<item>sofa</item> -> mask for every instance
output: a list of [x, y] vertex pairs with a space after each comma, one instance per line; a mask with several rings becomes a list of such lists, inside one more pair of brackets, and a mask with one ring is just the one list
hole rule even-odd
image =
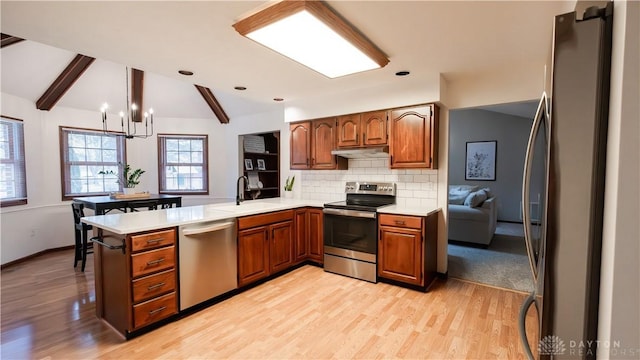
[[488, 247], [492, 239], [496, 229], [497, 219], [497, 200], [489, 188], [480, 188], [479, 186], [465, 185], [449, 185], [449, 209], [448, 213], [449, 233], [448, 238], [451, 240], [476, 244]]

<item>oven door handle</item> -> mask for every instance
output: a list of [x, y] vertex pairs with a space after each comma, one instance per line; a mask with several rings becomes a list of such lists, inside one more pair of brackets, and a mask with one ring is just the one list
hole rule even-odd
[[364, 218], [368, 218], [375, 219], [376, 217], [376, 212], [363, 211], [343, 209], [324, 208], [323, 211], [324, 214], [337, 215], [356, 217]]

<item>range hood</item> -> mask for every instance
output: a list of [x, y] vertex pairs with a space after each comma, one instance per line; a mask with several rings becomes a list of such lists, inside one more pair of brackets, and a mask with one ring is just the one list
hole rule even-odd
[[356, 148], [348, 149], [342, 149], [332, 150], [331, 154], [346, 158], [360, 159], [367, 158], [388, 158], [389, 156], [388, 150], [389, 152], [388, 146], [381, 146], [377, 147]]

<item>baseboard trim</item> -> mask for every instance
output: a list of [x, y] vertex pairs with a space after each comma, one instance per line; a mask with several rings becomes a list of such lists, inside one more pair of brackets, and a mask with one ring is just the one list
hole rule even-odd
[[515, 221], [501, 220], [497, 220], [497, 222], [509, 223], [518, 224], [523, 224], [523, 222], [521, 221]]
[[7, 268], [27, 261], [40, 256], [50, 253], [54, 252], [67, 250], [74, 249], [75, 245], [66, 246], [48, 249], [29, 255], [25, 257], [14, 260], [4, 264], [0, 265], [0, 270], [3, 270]]

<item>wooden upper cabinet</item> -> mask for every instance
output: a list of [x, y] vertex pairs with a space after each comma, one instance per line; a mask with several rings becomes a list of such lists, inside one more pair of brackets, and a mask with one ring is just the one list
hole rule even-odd
[[306, 122], [292, 123], [290, 126], [290, 169], [308, 169], [311, 165], [311, 121], [304, 121]]
[[361, 120], [362, 136], [362, 146], [381, 145], [386, 145], [388, 141], [387, 111], [374, 111], [362, 114]]
[[338, 117], [338, 132], [337, 147], [351, 147], [360, 146], [361, 140], [362, 140], [361, 135], [362, 130], [361, 125], [361, 114], [351, 114]]
[[337, 121], [335, 117], [329, 118], [290, 124], [290, 169], [347, 169], [348, 165], [347, 159], [339, 158], [330, 152], [336, 148], [336, 137]]
[[383, 110], [364, 113], [346, 115], [338, 117], [338, 132], [337, 147], [342, 148], [359, 147], [377, 145], [386, 145], [388, 140], [387, 133], [387, 112]]
[[314, 120], [311, 124], [312, 131], [311, 142], [311, 169], [346, 169], [347, 165], [346, 159], [341, 158], [338, 160], [336, 156], [331, 154], [331, 151], [335, 149], [336, 139], [336, 118], [325, 118], [327, 119]]
[[394, 109], [391, 111], [390, 122], [391, 136], [390, 134], [390, 168], [429, 168], [433, 169], [437, 168], [438, 130], [438, 106], [433, 104], [419, 106]]

